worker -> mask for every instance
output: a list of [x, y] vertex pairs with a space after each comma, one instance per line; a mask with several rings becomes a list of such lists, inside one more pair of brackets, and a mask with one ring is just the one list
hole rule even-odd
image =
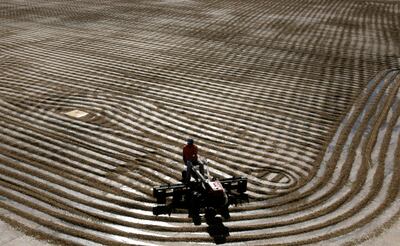
[[185, 164], [186, 165], [188, 161], [192, 162], [193, 163], [197, 163], [198, 161], [198, 155], [197, 157], [198, 150], [197, 146], [194, 144], [194, 140], [193, 139], [189, 139], [188, 138], [187, 143], [183, 148], [183, 160]]
[[[194, 144], [194, 140], [192, 139], [188, 139], [186, 144], [183, 148], [183, 160], [186, 167], [186, 176], [184, 180], [185, 183], [189, 182], [190, 180], [192, 170], [192, 166], [196, 166], [200, 164], [198, 160], [198, 149], [196, 145]], [[203, 165], [200, 165], [200, 172], [204, 174], [204, 169]]]

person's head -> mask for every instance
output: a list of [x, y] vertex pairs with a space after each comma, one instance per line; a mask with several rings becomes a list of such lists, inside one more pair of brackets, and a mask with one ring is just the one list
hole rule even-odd
[[194, 144], [194, 140], [192, 139], [188, 139], [187, 142], [188, 145], [193, 145]]

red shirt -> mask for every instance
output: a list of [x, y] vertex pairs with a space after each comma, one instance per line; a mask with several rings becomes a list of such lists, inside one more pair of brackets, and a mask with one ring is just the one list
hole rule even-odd
[[197, 160], [197, 154], [198, 150], [196, 145], [192, 144], [193, 145], [185, 145], [183, 149], [183, 159], [185, 163], [188, 161], [193, 161]]

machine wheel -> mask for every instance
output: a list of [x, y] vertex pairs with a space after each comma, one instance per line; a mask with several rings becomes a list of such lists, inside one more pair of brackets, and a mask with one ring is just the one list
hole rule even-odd
[[230, 219], [230, 215], [228, 207], [226, 207], [222, 209], [221, 212], [221, 216], [225, 219]]
[[207, 224], [209, 224], [209, 225], [214, 223], [215, 219], [215, 217], [217, 213], [215, 209], [211, 207], [210, 207], [208, 208], [207, 208], [205, 212], [205, 216]]
[[182, 172], [182, 180], [181, 178], [182, 183], [184, 183], [186, 178], [187, 172], [188, 171], [184, 170]]
[[226, 243], [226, 237], [224, 236], [215, 236], [214, 239], [215, 244], [222, 244]]
[[194, 224], [194, 225], [199, 226], [197, 225], [201, 225], [201, 217], [198, 215], [194, 215], [192, 219]]
[[193, 221], [195, 225], [199, 225], [201, 224], [200, 211], [200, 198], [201, 194], [197, 192], [192, 192], [190, 196], [189, 209], [189, 217], [191, 216]]

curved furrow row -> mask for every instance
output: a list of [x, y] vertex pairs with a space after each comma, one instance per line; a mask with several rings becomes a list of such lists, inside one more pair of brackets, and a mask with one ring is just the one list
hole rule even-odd
[[[171, 128], [173, 129], [178, 125], [183, 123], [184, 119], [180, 119], [178, 115], [174, 116], [180, 120], [179, 121], [175, 120], [169, 124], [165, 125], [162, 129], [156, 129], [161, 125], [162, 127], [163, 122], [156, 122], [160, 125], [156, 125], [151, 122], [151, 119], [154, 119], [154, 117], [159, 120], [164, 120], [162, 115], [156, 114], [155, 116], [147, 117], [146, 114], [136, 113], [133, 109], [133, 105], [126, 109], [133, 113], [126, 116], [128, 118], [134, 118], [137, 114], [137, 118], [141, 117], [145, 119], [138, 121], [141, 122], [146, 122], [147, 126], [150, 127], [160, 133], [164, 132], [166, 128]], [[188, 134], [188, 132], [186, 132], [184, 127], [188, 127], [186, 129], [192, 128], [187, 124], [182, 127], [176, 129], [183, 133]], [[238, 142], [233, 139], [228, 139], [231, 144], [246, 144], [242, 141]], [[250, 145], [247, 150], [250, 155], [253, 151], [254, 154], [261, 154], [262, 152], [257, 153], [251, 149]], [[89, 105], [85, 105], [92, 110], [96, 110], [101, 111], [101, 110], [96, 108], [96, 106]], [[216, 133], [212, 132], [206, 132], [204, 133], [208, 134], [208, 139]], [[77, 105], [70, 101], [70, 105], [74, 105], [78, 107], [83, 107], [83, 105]], [[297, 159], [300, 161], [307, 161], [305, 157]], [[285, 154], [290, 158], [290, 152]], [[107, 104], [105, 101], [101, 104], [103, 105]], [[135, 128], [141, 128], [141, 125], [139, 125]], [[120, 102], [119, 107], [123, 108]], [[241, 152], [236, 154], [240, 156]], [[164, 122], [168, 122], [167, 118]], [[296, 149], [292, 149], [292, 151], [296, 151]], [[253, 146], [252, 145], [253, 149], [257, 146]], [[220, 137], [220, 134], [216, 135]], [[305, 169], [308, 166], [304, 166]], [[247, 156], [250, 158], [252, 156]], [[293, 156], [294, 160], [296, 158]], [[101, 105], [100, 103], [97, 105]], [[104, 110], [104, 108], [101, 109]], [[171, 124], [174, 123], [174, 125]]]
[[[285, 165], [286, 167], [287, 169], [287, 165]], [[125, 116], [128, 117], [129, 119], [129, 116]], [[297, 176], [296, 174], [295, 176]], [[92, 109], [93, 109], [93, 108], [92, 107]], [[98, 151], [98, 150], [97, 149], [97, 151]], [[237, 158], [236, 157], [236, 159], [237, 159]], [[116, 164], [117, 164], [117, 163], [116, 162]]]
[[[70, 47], [73, 48], [85, 45], [86, 44], [77, 45], [80, 43], [78, 42], [74, 47]], [[123, 62], [119, 61], [119, 67], [120, 67], [124, 64], [122, 63], [126, 63], [127, 62]], [[103, 50], [105, 50], [103, 49], [105, 48], [100, 46], [100, 47], [96, 45], [97, 49], [99, 49], [99, 48]], [[252, 77], [253, 77], [256, 75], [252, 73]], [[198, 76], [200, 75], [196, 75], [192, 74], [192, 76]], [[152, 59], [154, 62], [158, 60], [156, 60]], [[86, 51], [89, 48], [85, 48]], [[70, 53], [69, 51], [70, 55], [73, 55]], [[182, 64], [182, 60], [180, 63]], [[240, 83], [238, 86], [240, 87]], [[65, 52], [66, 51], [62, 52], [65, 53]], [[146, 56], [148, 56], [147, 53]], [[103, 60], [105, 58], [104, 56]], [[108, 59], [110, 58], [108, 57], [107, 57]], [[135, 64], [138, 65], [138, 63]], [[235, 70], [237, 70], [236, 67]], [[208, 71], [210, 71], [209, 68]], [[278, 81], [277, 81], [278, 83], [280, 82]], [[283, 84], [282, 81], [281, 84]], [[44, 55], [46, 54], [41, 54]], [[81, 56], [83, 55], [82, 53]], [[285, 85], [288, 86], [290, 85]], [[86, 53], [85, 55], [87, 55]], [[142, 57], [141, 59], [143, 59]], [[164, 58], [163, 60], [165, 60]], [[110, 72], [109, 70], [108, 72]]]

